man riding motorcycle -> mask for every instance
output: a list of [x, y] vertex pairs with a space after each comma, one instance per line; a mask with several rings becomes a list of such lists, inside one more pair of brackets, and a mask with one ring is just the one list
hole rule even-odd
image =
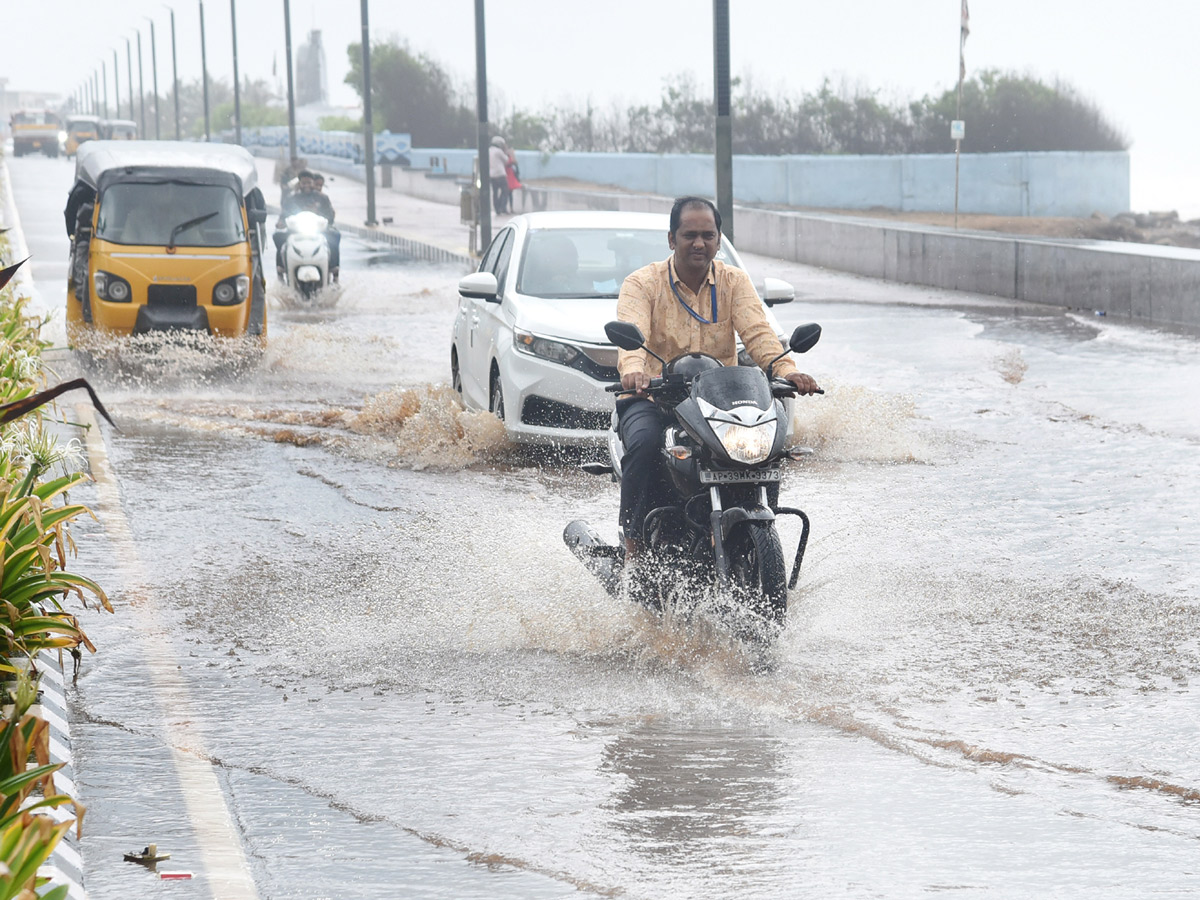
[[273, 237], [277, 250], [276, 262], [278, 275], [281, 280], [284, 276], [282, 252], [288, 233], [285, 223], [289, 216], [302, 211], [310, 211], [326, 219], [328, 226], [324, 233], [329, 246], [330, 281], [335, 283], [338, 281], [340, 264], [340, 233], [333, 225], [335, 214], [329, 197], [317, 188], [317, 176], [309, 170], [299, 172], [297, 188], [285, 199]]
[[[737, 365], [736, 337], [740, 336], [752, 359], [763, 368], [785, 351], [766, 318], [755, 288], [744, 271], [714, 260], [720, 246], [720, 214], [710, 200], [690, 196], [677, 199], [671, 209], [668, 240], [673, 256], [638, 270], [625, 279], [618, 298], [617, 319], [637, 325], [645, 337], [647, 347], [666, 361], [691, 351], [709, 354], [728, 366]], [[664, 476], [659, 450], [667, 422], [659, 408], [646, 393], [651, 377], [661, 375], [662, 365], [645, 350], [620, 350], [617, 360], [623, 390], [632, 393], [617, 401], [620, 437], [623, 444], [620, 520], [625, 536], [626, 560], [634, 560], [643, 551], [641, 536], [645, 519]], [[785, 357], [774, 364], [774, 375], [788, 379], [803, 396], [819, 391], [814, 378], [799, 372], [793, 362]]]

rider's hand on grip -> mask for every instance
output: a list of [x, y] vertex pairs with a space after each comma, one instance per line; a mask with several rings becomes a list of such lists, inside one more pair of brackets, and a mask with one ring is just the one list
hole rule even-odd
[[646, 391], [651, 385], [651, 377], [644, 372], [630, 372], [623, 375], [621, 379], [621, 386], [624, 392], [634, 393], [637, 396], [646, 396]]

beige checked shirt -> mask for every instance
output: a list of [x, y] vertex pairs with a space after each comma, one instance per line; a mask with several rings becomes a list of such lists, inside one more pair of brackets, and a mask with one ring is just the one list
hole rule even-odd
[[[706, 320], [712, 319], [711, 284], [716, 286], [717, 315], [715, 324], [702, 323], [688, 313], [672, 291], [667, 268], [673, 257], [638, 269], [625, 279], [618, 300], [617, 319], [638, 325], [646, 339], [647, 346], [668, 361], [681, 354], [698, 351], [712, 355], [726, 365], [737, 365], [736, 337], [740, 336], [751, 357], [763, 368], [785, 349], [770, 326], [754, 286], [745, 271], [715, 260], [699, 293], [695, 294], [675, 275], [675, 285], [683, 302]], [[661, 375], [662, 364], [643, 350], [619, 350], [618, 369], [621, 375], [641, 371], [653, 376]], [[798, 370], [789, 356], [775, 364], [774, 374], [783, 378]]]

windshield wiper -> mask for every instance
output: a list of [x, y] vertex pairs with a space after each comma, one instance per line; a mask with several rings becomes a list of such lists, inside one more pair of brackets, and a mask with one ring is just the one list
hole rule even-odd
[[184, 222], [174, 227], [170, 235], [167, 247], [168, 251], [173, 251], [175, 248], [175, 239], [178, 234], [189, 229], [199, 225], [208, 220], [218, 215], [220, 211], [215, 211]]

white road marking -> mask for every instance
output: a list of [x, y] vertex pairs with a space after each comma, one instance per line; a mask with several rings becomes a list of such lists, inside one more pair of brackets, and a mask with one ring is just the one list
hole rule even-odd
[[258, 896], [241, 840], [197, 725], [201, 717], [192, 707], [188, 686], [179, 669], [144, 568], [140, 560], [121, 502], [119, 488], [108, 460], [105, 444], [90, 406], [78, 405], [79, 421], [85, 425], [87, 453], [98, 496], [96, 511], [128, 580], [127, 602], [142, 641], [142, 656], [149, 671], [163, 714], [174, 763], [214, 897], [220, 900], [257, 900]]

